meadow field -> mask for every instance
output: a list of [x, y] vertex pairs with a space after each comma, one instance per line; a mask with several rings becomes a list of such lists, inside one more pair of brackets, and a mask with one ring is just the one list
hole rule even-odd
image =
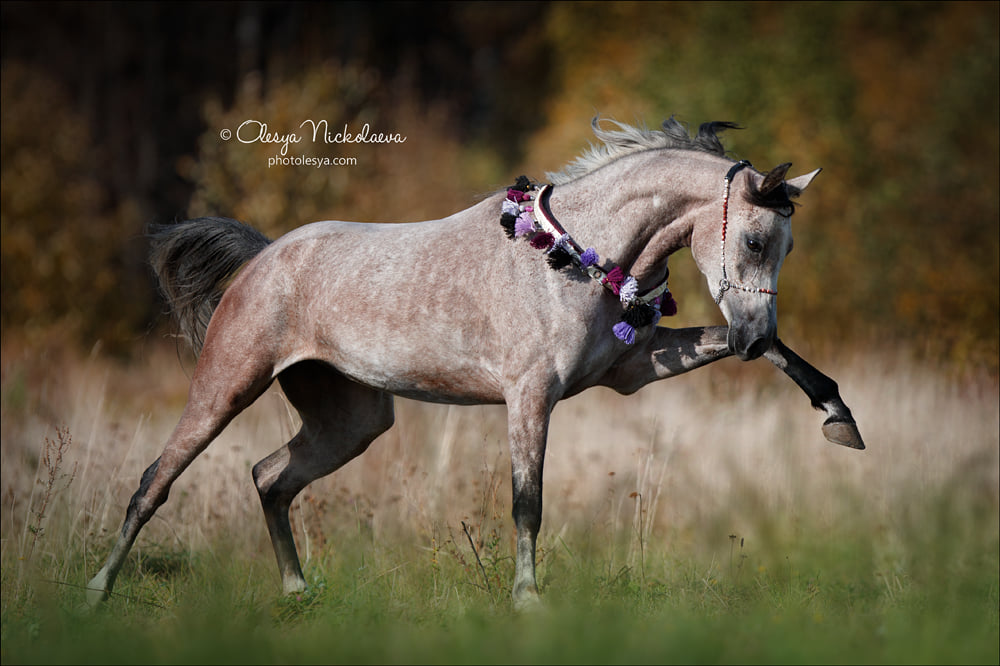
[[731, 359], [627, 396], [596, 389], [560, 404], [554, 413], [546, 460], [545, 511], [538, 556], [544, 608], [520, 615], [511, 609], [513, 535], [504, 407], [440, 407], [398, 400], [396, 425], [357, 460], [305, 490], [292, 509], [297, 542], [310, 589], [296, 598], [284, 598], [250, 473], [251, 466], [296, 432], [296, 416], [275, 387], [235, 421], [175, 484], [169, 500], [142, 532], [110, 600], [95, 613], [82, 613], [83, 587], [106, 557], [142, 470], [158, 455], [183, 406], [191, 363], [179, 360], [172, 345], [150, 343], [142, 357], [125, 366], [96, 351], [89, 357], [4, 349], [2, 377], [2, 653], [3, 663], [520, 663], [997, 663], [1000, 548], [998, 512], [999, 389], [994, 374], [921, 364], [901, 350], [800, 352], [837, 380], [869, 448], [860, 452], [826, 443], [820, 432], [822, 417], [790, 381], [764, 361], [743, 364]]

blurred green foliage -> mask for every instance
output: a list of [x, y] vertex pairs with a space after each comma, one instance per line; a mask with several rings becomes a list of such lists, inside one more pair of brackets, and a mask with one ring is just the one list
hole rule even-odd
[[[523, 172], [538, 178], [574, 157], [591, 139], [588, 121], [595, 113], [654, 125], [671, 113], [694, 127], [706, 120], [732, 120], [748, 129], [724, 137], [734, 156], [749, 159], [762, 169], [790, 160], [795, 174], [824, 167], [796, 219], [796, 250], [783, 269], [781, 307], [784, 334], [860, 343], [910, 344], [919, 352], [959, 364], [997, 368], [1000, 312], [1000, 135], [998, 3], [557, 3], [535, 8], [541, 17], [530, 22], [527, 7], [439, 5], [424, 24], [397, 27], [408, 40], [435, 22], [450, 20], [461, 29], [404, 51], [430, 73], [422, 77], [401, 64], [321, 56], [324, 33], [303, 26], [296, 52], [263, 49], [260, 67], [249, 66], [233, 84], [234, 95], [210, 95], [200, 106], [202, 137], [170, 166], [191, 187], [185, 213], [225, 215], [244, 219], [275, 235], [315, 219], [405, 221], [446, 216]], [[97, 338], [126, 341], [142, 332], [153, 302], [152, 291], [125, 270], [142, 226], [141, 203], [108, 196], [101, 170], [101, 153], [61, 82], [5, 60], [3, 74], [3, 333], [58, 327], [87, 347]], [[271, 167], [266, 163], [276, 146], [222, 140], [219, 131], [256, 118], [278, 132], [296, 131], [304, 118], [326, 119], [334, 131], [344, 124], [407, 136], [399, 145], [330, 145], [309, 155], [356, 157], [357, 164], [343, 168]], [[481, 106], [443, 84], [454, 78], [457, 64], [472, 72]], [[718, 318], [709, 299], [682, 293], [686, 314]], [[689, 262], [679, 262], [676, 279], [706, 293]], [[457, 39], [474, 57], [456, 64], [444, 45]]]

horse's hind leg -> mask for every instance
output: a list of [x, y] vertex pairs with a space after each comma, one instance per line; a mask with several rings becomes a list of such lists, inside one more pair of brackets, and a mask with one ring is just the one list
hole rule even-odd
[[305, 361], [288, 368], [279, 377], [283, 390], [302, 418], [302, 428], [290, 442], [254, 466], [253, 475], [276, 557], [285, 594], [305, 590], [305, 585], [289, 521], [289, 507], [295, 496], [312, 481], [333, 472], [363, 452], [376, 437], [391, 427], [394, 418], [392, 398], [389, 394], [352, 382], [329, 365], [316, 361]]
[[101, 570], [88, 584], [87, 602], [94, 607], [109, 596], [120, 569], [140, 530], [166, 500], [172, 483], [227, 425], [233, 418], [255, 400], [271, 382], [271, 366], [261, 358], [254, 364], [225, 351], [215, 354], [205, 351], [195, 371], [188, 400], [181, 418], [167, 442], [161, 455], [142, 475], [139, 487], [130, 500], [121, 531], [115, 545]]

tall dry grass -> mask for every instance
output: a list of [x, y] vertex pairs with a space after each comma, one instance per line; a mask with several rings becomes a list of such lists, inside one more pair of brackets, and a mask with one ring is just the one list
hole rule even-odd
[[[561, 403], [554, 412], [546, 460], [542, 554], [571, 542], [576, 553], [599, 553], [611, 572], [621, 566], [640, 567], [648, 549], [715, 549], [736, 536], [763, 550], [772, 539], [854, 525], [871, 533], [876, 554], [890, 563], [899, 533], [933, 526], [926, 499], [940, 497], [957, 511], [997, 512], [999, 431], [997, 379], [984, 374], [959, 376], [891, 354], [853, 351], [819, 365], [837, 379], [869, 447], [863, 453], [826, 443], [820, 432], [822, 417], [792, 383], [763, 361], [744, 365], [732, 359], [625, 397], [598, 388]], [[157, 457], [183, 406], [190, 366], [179, 363], [172, 347], [151, 344], [143, 360], [126, 367], [95, 354], [84, 359], [54, 354], [33, 358], [17, 350], [4, 351], [2, 385], [2, 559], [62, 562], [67, 552], [88, 561], [63, 563], [56, 576], [94, 567], [106, 554], [143, 470]], [[448, 407], [398, 400], [396, 425], [358, 459], [309, 487], [296, 502], [292, 517], [305, 566], [346, 539], [362, 537], [402, 544], [417, 551], [456, 539], [464, 545], [463, 521], [480, 546], [492, 539], [497, 550], [511, 552], [510, 473], [504, 407]], [[167, 502], [141, 534], [135, 552], [203, 552], [225, 544], [251, 558], [273, 558], [250, 474], [252, 465], [294, 434], [298, 417], [274, 387], [221, 435], [176, 483]], [[46, 466], [42, 448], [62, 432], [72, 439], [51, 484], [52, 460]]]

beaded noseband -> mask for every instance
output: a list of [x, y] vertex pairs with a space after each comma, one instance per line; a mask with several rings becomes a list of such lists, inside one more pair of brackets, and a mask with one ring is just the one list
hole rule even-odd
[[732, 166], [726, 174], [723, 198], [721, 253], [722, 279], [719, 284], [719, 291], [715, 298], [716, 304], [720, 304], [726, 291], [733, 288], [750, 293], [763, 293], [776, 296], [776, 291], [760, 287], [749, 287], [742, 284], [728, 279], [726, 264], [726, 242], [728, 222], [728, 205], [732, 180], [739, 171], [746, 167], [752, 167], [751, 163], [745, 160], [741, 160]]

